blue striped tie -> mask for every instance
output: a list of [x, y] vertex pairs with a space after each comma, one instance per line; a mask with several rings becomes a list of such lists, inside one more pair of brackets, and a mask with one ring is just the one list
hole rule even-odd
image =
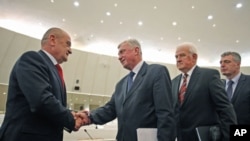
[[231, 101], [233, 90], [232, 86], [234, 82], [231, 80], [228, 82], [227, 93], [228, 97], [230, 101]]
[[129, 91], [133, 83], [133, 77], [135, 74], [135, 73], [131, 71], [128, 76], [127, 81], [128, 79], [127, 84], [127, 93]]

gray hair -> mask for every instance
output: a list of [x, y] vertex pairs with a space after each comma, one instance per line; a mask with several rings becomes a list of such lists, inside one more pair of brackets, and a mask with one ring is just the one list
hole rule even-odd
[[241, 63], [241, 57], [239, 53], [230, 51], [226, 51], [228, 52], [223, 52], [225, 53], [221, 54], [221, 57], [229, 56], [229, 55], [233, 56], [234, 61]]
[[188, 47], [190, 55], [191, 54], [197, 54], [197, 52], [196, 45], [193, 43], [189, 42], [185, 42], [180, 44], [177, 46], [177, 48], [182, 47]]
[[132, 48], [138, 47], [140, 51], [140, 55], [141, 53], [142, 55], [141, 46], [138, 40], [134, 39], [129, 39], [124, 41], [118, 45], [118, 50], [122, 44], [126, 43]]

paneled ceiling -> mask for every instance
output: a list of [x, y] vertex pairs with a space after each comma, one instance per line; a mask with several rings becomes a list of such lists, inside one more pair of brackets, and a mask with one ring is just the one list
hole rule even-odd
[[141, 42], [142, 46], [144, 59], [150, 61], [156, 61], [174, 64], [175, 62], [174, 54], [176, 45], [182, 42], [192, 42], [197, 45], [199, 56], [198, 64], [202, 66], [218, 66], [221, 53], [225, 51], [238, 51], [242, 56], [242, 65], [249, 66], [250, 52], [250, 1], [246, 0], [0, 0], [0, 26], [6, 28], [40, 39], [45, 31], [52, 26], [62, 27], [72, 35], [73, 47], [84, 51], [88, 51], [115, 56], [117, 55], [117, 45], [122, 41], [129, 38], [136, 38]]

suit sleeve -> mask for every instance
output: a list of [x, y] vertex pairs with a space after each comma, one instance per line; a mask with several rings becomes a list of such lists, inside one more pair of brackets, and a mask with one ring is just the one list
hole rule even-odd
[[75, 122], [73, 116], [70, 111], [63, 106], [61, 101], [54, 96], [52, 89], [55, 89], [55, 86], [52, 85], [52, 80], [49, 68], [44, 61], [40, 55], [36, 52], [28, 52], [23, 55], [19, 60], [18, 64], [16, 66], [16, 75], [20, 85], [21, 90], [28, 102], [30, 110], [34, 115], [38, 116], [59, 127], [65, 127], [70, 130], [74, 129]]
[[174, 117], [173, 99], [172, 94], [172, 90], [171, 81], [168, 70], [164, 67], [161, 67], [157, 70], [159, 71], [154, 73], [157, 74], [155, 79], [154, 81], [153, 92], [156, 116], [157, 116], [158, 140], [159, 141], [173, 141], [175, 138], [176, 123]]
[[95, 124], [101, 124], [101, 125], [113, 120], [116, 118], [116, 113], [115, 106], [114, 95], [112, 95], [111, 100], [103, 106], [96, 109], [92, 111], [91, 112], [90, 114], [91, 122]]

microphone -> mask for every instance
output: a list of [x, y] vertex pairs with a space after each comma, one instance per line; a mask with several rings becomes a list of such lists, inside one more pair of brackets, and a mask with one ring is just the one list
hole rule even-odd
[[87, 129], [84, 129], [84, 133], [85, 131], [86, 133], [89, 137], [92, 141], [93, 140], [92, 136], [87, 132]]

